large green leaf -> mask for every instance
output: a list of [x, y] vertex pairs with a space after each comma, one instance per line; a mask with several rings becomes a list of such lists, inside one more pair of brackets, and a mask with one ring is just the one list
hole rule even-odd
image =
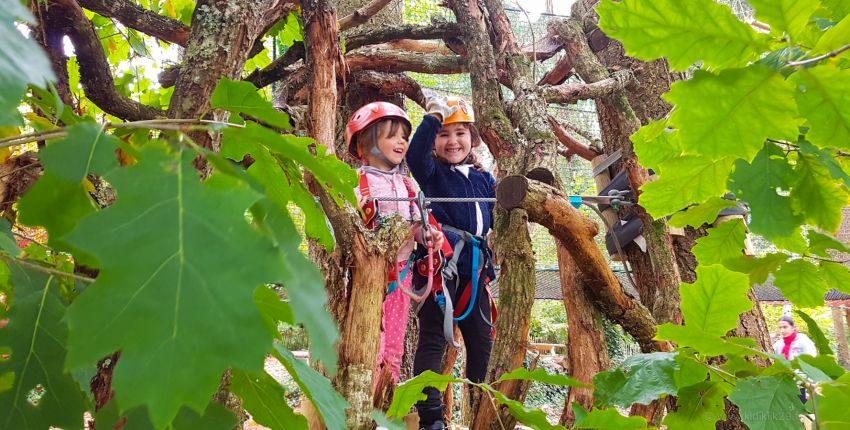
[[850, 69], [840, 69], [832, 65], [827, 64], [809, 69], [801, 69], [790, 78], [797, 88], [795, 94], [800, 113], [807, 121], [810, 130], [806, 136], [809, 141], [821, 147], [828, 147], [850, 149], [850, 114], [845, 107], [850, 103]]
[[771, 31], [780, 34], [784, 32], [789, 34], [793, 40], [800, 40], [809, 18], [816, 10], [820, 8], [820, 4], [818, 0], [749, 0], [750, 5], [755, 8], [757, 18], [767, 23], [771, 26]]
[[[173, 430], [194, 430], [198, 429], [211, 430], [232, 430], [236, 424], [236, 418], [233, 413], [217, 402], [210, 402], [201, 414], [186, 407], [182, 407], [168, 429]], [[155, 428], [151, 422], [146, 408], [140, 406], [124, 412], [120, 412], [116, 401], [112, 400], [94, 413], [95, 422], [109, 429], [116, 428], [123, 430], [149, 430]]]
[[17, 125], [22, 124], [17, 108], [25, 92], [26, 87], [29, 82], [41, 86], [48, 81], [55, 80], [50, 61], [40, 46], [31, 38], [25, 37], [15, 26], [15, 21], [35, 22], [29, 11], [17, 0], [1, 0], [0, 5], [0, 38], [3, 42], [0, 46], [0, 125]]
[[335, 374], [337, 362], [336, 345], [339, 339], [339, 331], [333, 319], [327, 311], [327, 295], [324, 285], [324, 278], [319, 270], [299, 249], [300, 237], [292, 220], [287, 213], [267, 199], [263, 199], [259, 204], [265, 208], [265, 216], [261, 219], [255, 216], [255, 221], [261, 222], [268, 227], [285, 257], [281, 263], [284, 270], [281, 281], [285, 286], [295, 319], [305, 327], [310, 338], [311, 359], [321, 362], [329, 374]]
[[63, 237], [72, 230], [80, 219], [96, 210], [93, 202], [83, 184], [87, 174], [105, 175], [118, 166], [115, 151], [118, 147], [117, 139], [104, 133], [103, 126], [90, 122], [69, 126], [66, 139], [51, 142], [39, 152], [39, 157], [44, 168], [44, 173], [37, 183], [21, 198], [18, 205], [20, 222], [27, 225], [44, 227], [48, 230], [49, 243], [56, 248], [68, 250], [68, 246]]
[[489, 390], [499, 404], [507, 407], [512, 416], [524, 425], [535, 430], [565, 430], [564, 426], [550, 424], [546, 413], [539, 409], [529, 409], [521, 402], [511, 399], [499, 391], [495, 390]]
[[677, 353], [659, 352], [647, 354], [638, 354], [627, 359], [622, 366], [624, 370], [617, 370], [600, 373], [594, 376], [595, 396], [597, 404], [604, 406], [615, 406], [628, 407], [635, 403], [647, 404], [663, 395], [676, 394], [677, 387], [675, 374], [679, 367], [675, 359]]
[[60, 294], [58, 279], [40, 272], [28, 271], [15, 263], [10, 267], [14, 301], [8, 314], [9, 324], [0, 330], [0, 348], [11, 348], [10, 360], [0, 360], [0, 375], [13, 374], [14, 386], [5, 391], [0, 390], [0, 429], [46, 429], [51, 426], [66, 428], [80, 428], [83, 413], [86, 409], [83, 392], [71, 375], [64, 370], [68, 329], [64, 319], [67, 306]]
[[780, 376], [761, 376], [744, 379], [738, 381], [734, 391], [729, 395], [729, 399], [739, 407], [741, 419], [752, 430], [768, 430], [799, 429], [801, 425], [798, 416], [805, 411], [799, 398], [800, 393], [793, 379], [787, 375]]
[[692, 249], [694, 255], [701, 264], [719, 264], [726, 260], [737, 258], [742, 254], [745, 247], [746, 231], [746, 227], [742, 219], [734, 219], [722, 223], [717, 227], [708, 229], [708, 235], [698, 239]]
[[846, 253], [850, 253], [850, 246], [840, 240], [829, 235], [823, 234], [814, 230], [809, 230], [807, 233], [807, 237], [809, 244], [809, 253], [825, 258], [832, 258], [832, 256], [827, 250], [833, 250]]
[[[825, 54], [836, 50], [846, 45], [850, 36], [850, 17], [846, 16], [838, 22], [838, 23], [827, 30], [820, 38], [811, 52], [813, 54]], [[845, 52], [839, 55], [845, 56], [849, 54]]]
[[683, 71], [698, 61], [703, 61], [706, 65], [719, 68], [742, 66], [754, 59], [767, 48], [768, 37], [760, 34], [736, 18], [728, 7], [709, 0], [694, 0], [686, 1], [666, 0], [650, 2], [635, 0], [616, 2], [605, 0], [596, 8], [600, 18], [599, 26], [606, 34], [622, 42], [628, 55], [645, 60], [651, 60], [662, 57], [667, 58], [672, 68]]
[[241, 371], [234, 371], [230, 381], [230, 389], [243, 401], [243, 406], [256, 422], [273, 430], [304, 429], [308, 428], [307, 420], [304, 416], [296, 414], [286, 402], [285, 392], [282, 386], [265, 372], [258, 376], [248, 374]]
[[275, 291], [269, 288], [257, 288], [254, 293], [254, 301], [258, 309], [263, 317], [267, 322], [272, 330], [277, 330], [277, 322], [283, 322], [290, 325], [295, 324], [292, 310], [288, 302], [282, 300]]
[[834, 356], [826, 355], [813, 356], [805, 354], [800, 354], [795, 360], [808, 375], [811, 372], [806, 367], [817, 369], [829, 378], [832, 379], [838, 379], [848, 372], [837, 363]]
[[643, 193], [640, 199], [640, 203], [654, 218], [660, 218], [680, 210], [694, 203], [702, 202], [709, 198], [725, 194], [727, 181], [734, 159], [730, 157], [714, 160], [698, 155], [686, 155], [681, 157], [669, 160], [662, 165], [664, 173], [656, 180], [642, 186]]
[[713, 223], [721, 210], [731, 207], [736, 205], [735, 201], [726, 199], [719, 197], [710, 197], [709, 199], [695, 206], [691, 206], [684, 211], [675, 214], [668, 222], [671, 226], [678, 227], [692, 226], [698, 228], [707, 223]]
[[850, 428], [850, 399], [850, 374], [846, 374], [834, 382], [820, 385], [821, 389], [820, 394], [816, 400], [818, 405], [817, 415], [819, 423], [826, 429], [840, 429], [845, 430]]
[[842, 208], [846, 206], [850, 200], [850, 194], [841, 182], [835, 181], [827, 168], [821, 164], [815, 156], [800, 153], [794, 170], [797, 180], [794, 184], [790, 194], [793, 209], [798, 213], [802, 214], [807, 223], [821, 228], [830, 232], [836, 232], [841, 224], [842, 214]]
[[676, 401], [676, 410], [667, 414], [664, 418], [663, 423], [670, 430], [715, 430], [715, 422], [726, 419], [724, 398], [728, 394], [723, 384], [711, 381], [704, 381], [697, 384], [679, 390]]
[[744, 255], [738, 258], [724, 261], [724, 266], [734, 271], [748, 274], [750, 283], [754, 285], [760, 285], [767, 281], [770, 274], [778, 269], [782, 264], [788, 260], [789, 255], [781, 253], [770, 253], [760, 258]]
[[774, 285], [779, 288], [785, 297], [796, 305], [803, 307], [815, 307], [823, 304], [824, 296], [829, 287], [819, 275], [817, 266], [807, 261], [800, 259], [796, 259], [783, 264], [775, 274]]
[[589, 387], [589, 385], [580, 382], [574, 378], [561, 374], [553, 374], [549, 373], [544, 369], [540, 368], [530, 371], [521, 367], [511, 372], [503, 374], [496, 382], [508, 380], [518, 380], [535, 381], [551, 385], [575, 387]]
[[349, 404], [331, 385], [330, 381], [302, 361], [298, 359], [289, 351], [279, 345], [275, 345], [273, 354], [286, 369], [309, 399], [320, 415], [326, 427], [331, 430], [346, 430], [345, 410], [349, 408]]
[[753, 304], [746, 296], [750, 286], [746, 275], [731, 271], [719, 265], [705, 266], [701, 264], [696, 269], [697, 278], [695, 284], [682, 284], [680, 289], [681, 299], [681, 310], [687, 326], [693, 326], [706, 333], [721, 336], [736, 327], [740, 314], [752, 308]]
[[573, 428], [578, 429], [613, 430], [639, 430], [647, 428], [647, 422], [643, 417], [635, 416], [626, 417], [619, 413], [615, 408], [599, 409], [593, 409], [589, 413], [583, 409], [577, 403], [573, 403], [572, 405], [576, 420]]
[[773, 144], [766, 144], [750, 163], [740, 160], [735, 163], [735, 171], [730, 178], [730, 188], [740, 199], [749, 203], [751, 210], [751, 220], [750, 227], [752, 231], [769, 239], [787, 236], [799, 226], [802, 220], [802, 216], [794, 213], [789, 197], [777, 193], [778, 188], [788, 190], [795, 179], [793, 170], [779, 147]]
[[799, 140], [800, 150], [803, 154], [811, 155], [816, 158], [823, 166], [827, 168], [834, 179], [842, 181], [846, 186], [850, 187], [850, 176], [842, 165], [840, 159], [839, 161], [835, 155], [837, 151], [833, 148], [823, 149], [815, 146], [807, 141]]
[[831, 17], [835, 21], [842, 21], [846, 16], [850, 15], [850, 5], [844, 0], [821, 0], [823, 4], [830, 13], [831, 11]]
[[328, 190], [330, 195], [340, 204], [347, 201], [353, 204], [356, 200], [354, 190], [357, 185], [357, 173], [346, 164], [332, 155], [326, 155], [326, 148], [320, 145], [316, 149], [316, 156], [310, 152], [310, 147], [316, 144], [312, 138], [297, 137], [293, 135], [281, 135], [269, 129], [249, 122], [245, 128], [229, 128], [224, 131], [225, 140], [229, 137], [250, 142], [256, 142], [268, 148], [271, 153], [283, 158], [294, 161], [308, 170], [315, 176], [319, 184]]
[[377, 426], [383, 427], [389, 430], [407, 430], [407, 427], [404, 422], [400, 419], [391, 420], [385, 416], [380, 410], [375, 410], [369, 415], [375, 422]]
[[281, 252], [268, 240], [253, 230], [244, 217], [245, 211], [258, 197], [245, 183], [224, 175], [214, 175], [202, 184], [191, 162], [195, 155], [182, 146], [170, 150], [162, 143], [151, 143], [142, 148], [143, 159], [135, 166], [117, 170], [105, 177], [119, 195], [115, 204], [82, 220], [67, 238], [70, 243], [96, 257], [101, 268], [96, 282], [86, 289], [69, 309], [70, 329], [68, 368], [75, 369], [92, 363], [118, 349], [123, 353], [113, 375], [112, 385], [122, 411], [141, 404], [147, 406], [153, 422], [159, 428], [172, 421], [183, 404], [202, 412], [219, 385], [222, 372], [229, 367], [260, 373], [265, 353], [271, 346], [272, 335], [253, 302], [253, 293], [258, 285], [282, 278]]
[[652, 122], [642, 127], [629, 138], [633, 143], [634, 149], [639, 158], [641, 165], [647, 168], [652, 168], [655, 172], [660, 174], [664, 162], [682, 155], [682, 150], [680, 142], [678, 138], [678, 131], [665, 131], [668, 124], [666, 120], [662, 120]]
[[[666, 323], [658, 326], [657, 330], [656, 339], [661, 340], [666, 340], [674, 342], [680, 347], [691, 347], [703, 354], [710, 356], [717, 356], [729, 354], [733, 354], [743, 356], [755, 355], [766, 356], [764, 353], [753, 349], [750, 345], [744, 346], [726, 339], [722, 339], [718, 336], [706, 333], [697, 328], [693, 327], [677, 325], [670, 323]], [[732, 338], [735, 340], [741, 340], [738, 338]]]
[[846, 294], [850, 294], [850, 272], [845, 265], [833, 262], [821, 262], [819, 266], [819, 272], [821, 277], [825, 280], [828, 285], [841, 291]]
[[701, 154], [713, 159], [735, 156], [749, 161], [760, 151], [766, 138], [796, 140], [799, 121], [795, 119], [797, 113], [793, 89], [779, 73], [765, 66], [753, 65], [745, 68], [724, 70], [717, 74], [697, 70], [691, 80], [675, 82], [664, 98], [677, 106], [670, 116], [670, 123], [680, 129], [679, 135], [684, 152]]
[[426, 395], [421, 391], [427, 387], [434, 387], [443, 392], [449, 383], [458, 382], [462, 381], [450, 375], [441, 375], [426, 369], [426, 371], [399, 385], [394, 392], [393, 400], [387, 412], [387, 417], [392, 418], [399, 418], [405, 416], [416, 402], [426, 399]]
[[229, 80], [225, 78], [219, 82], [211, 97], [211, 107], [223, 109], [236, 114], [243, 113], [260, 120], [270, 125], [284, 129], [291, 128], [288, 115], [274, 108], [270, 102], [266, 100], [258, 93], [258, 89], [250, 82]]
[[799, 310], [795, 310], [795, 312], [807, 325], [809, 335], [810, 335], [820, 355], [834, 355], [833, 350], [831, 349], [829, 341], [815, 320], [803, 311]]

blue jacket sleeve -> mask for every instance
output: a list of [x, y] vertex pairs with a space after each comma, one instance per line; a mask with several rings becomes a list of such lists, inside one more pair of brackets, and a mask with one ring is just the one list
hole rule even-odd
[[406, 157], [407, 164], [415, 180], [421, 185], [428, 181], [435, 171], [436, 161], [432, 155], [436, 135], [442, 126], [441, 122], [436, 117], [426, 114], [418, 127], [412, 138]]

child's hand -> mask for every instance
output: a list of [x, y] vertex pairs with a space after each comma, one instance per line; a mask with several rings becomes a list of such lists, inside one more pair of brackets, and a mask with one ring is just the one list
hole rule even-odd
[[447, 106], [447, 97], [440, 97], [435, 93], [429, 91], [425, 93], [426, 101], [426, 109], [427, 113], [435, 116], [442, 121], [449, 117], [458, 110], [457, 106]]
[[441, 249], [443, 245], [444, 240], [444, 236], [442, 232], [433, 229], [425, 230], [424, 239], [425, 237], [425, 243], [433, 243], [433, 249], [437, 251]]

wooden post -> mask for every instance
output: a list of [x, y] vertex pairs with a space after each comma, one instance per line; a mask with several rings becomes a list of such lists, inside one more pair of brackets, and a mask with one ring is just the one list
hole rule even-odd
[[848, 348], [848, 339], [843, 319], [844, 313], [840, 307], [836, 306], [830, 306], [831, 309], [837, 345], [837, 360], [840, 365], [846, 368], [850, 368], [850, 348]]

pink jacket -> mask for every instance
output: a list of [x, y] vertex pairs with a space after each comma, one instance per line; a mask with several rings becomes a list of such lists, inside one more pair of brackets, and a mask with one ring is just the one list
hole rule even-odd
[[[388, 171], [381, 170], [370, 166], [364, 166], [359, 169], [359, 173], [366, 176], [371, 197], [409, 197], [408, 187], [404, 183], [406, 175], [400, 171], [398, 167]], [[390, 215], [396, 213], [400, 214], [403, 218], [412, 222], [420, 221], [421, 216], [416, 205], [408, 202], [391, 202], [378, 200], [378, 207], [379, 215]], [[400, 248], [396, 261], [402, 262], [407, 260], [413, 250], [415, 240], [411, 239]], [[407, 180], [417, 194], [419, 190], [414, 180], [407, 176]], [[362, 197], [359, 187], [354, 189], [358, 200]]]

